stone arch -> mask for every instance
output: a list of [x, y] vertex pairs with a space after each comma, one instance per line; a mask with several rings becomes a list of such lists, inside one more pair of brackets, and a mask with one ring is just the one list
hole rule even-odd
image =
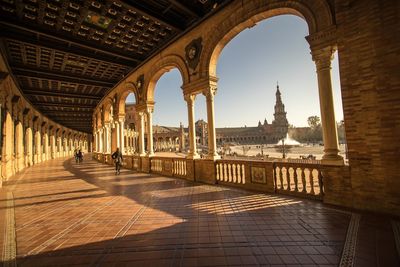
[[218, 59], [224, 47], [238, 34], [247, 28], [253, 27], [257, 23], [268, 18], [280, 15], [295, 15], [304, 19], [308, 26], [310, 35], [328, 28], [334, 25], [334, 18], [328, 3], [324, 0], [301, 0], [291, 1], [286, 1], [257, 1], [247, 5], [243, 5], [239, 2], [233, 7], [234, 11], [229, 15], [229, 19], [227, 19], [217, 26], [218, 30], [211, 27], [209, 37], [205, 42], [206, 44], [202, 57], [200, 68], [200, 73], [205, 73], [212, 77], [216, 77], [216, 68]]
[[113, 115], [112, 113], [112, 109], [113, 103], [111, 98], [107, 97], [103, 103], [103, 108], [102, 113], [103, 111], [103, 116], [104, 122], [110, 122]]
[[116, 110], [117, 114], [124, 115], [125, 113], [125, 106], [126, 100], [129, 94], [133, 93], [135, 97], [135, 102], [136, 104], [139, 103], [139, 95], [138, 90], [134, 83], [130, 82], [127, 82], [125, 87], [123, 89], [118, 95], [117, 100]]
[[162, 58], [152, 67], [152, 71], [149, 74], [149, 78], [146, 84], [144, 96], [145, 96], [145, 101], [154, 102], [154, 92], [156, 84], [160, 77], [165, 73], [169, 71], [174, 68], [177, 68], [181, 74], [183, 85], [189, 83], [189, 72], [186, 64], [183, 58], [177, 55], [169, 55]]

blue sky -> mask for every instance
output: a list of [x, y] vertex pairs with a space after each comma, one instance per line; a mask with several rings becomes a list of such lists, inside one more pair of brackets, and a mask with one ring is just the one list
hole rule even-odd
[[[270, 124], [273, 120], [276, 86], [278, 80], [289, 123], [298, 126], [307, 126], [307, 117], [315, 115], [320, 116], [318, 89], [315, 65], [311, 58], [309, 46], [304, 37], [308, 35], [307, 23], [301, 18], [290, 15], [286, 15], [272, 18], [262, 21], [252, 28], [244, 30], [227, 44], [221, 54], [217, 64], [218, 89], [215, 99], [215, 116], [216, 127], [225, 127], [256, 126], [259, 120], [263, 121], [265, 117]], [[180, 122], [187, 126], [187, 110], [181, 89], [182, 81], [180, 74], [176, 68], [161, 77], [157, 83], [155, 91], [155, 105], [153, 119], [154, 125], [178, 126]], [[343, 114], [340, 89], [337, 54], [332, 63], [332, 79], [334, 94], [336, 121], [343, 119]], [[195, 119], [207, 119], [205, 99], [203, 95], [198, 95], [195, 104]], [[129, 96], [128, 101], [132, 100]]]

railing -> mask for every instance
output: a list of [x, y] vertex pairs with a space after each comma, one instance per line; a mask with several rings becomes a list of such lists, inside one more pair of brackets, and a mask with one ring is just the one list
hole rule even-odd
[[152, 158], [151, 161], [151, 171], [154, 172], [161, 173], [163, 170], [163, 160], [158, 158]]
[[321, 172], [320, 164], [305, 163], [283, 162], [274, 162], [274, 176], [275, 188], [277, 192], [281, 193], [285, 193], [293, 195], [305, 196], [318, 199], [322, 199], [324, 193], [323, 182], [323, 178]]
[[140, 168], [140, 157], [138, 156], [134, 156], [133, 159], [133, 169], [135, 170], [139, 170]]
[[299, 160], [302, 162], [284, 161], [261, 161], [229, 160], [225, 159], [215, 161], [215, 178], [217, 183], [261, 191], [274, 192], [293, 195], [315, 199], [322, 199], [324, 192], [320, 161]]
[[157, 173], [169, 176], [180, 177], [185, 178], [187, 174], [187, 166], [186, 159], [182, 158], [157, 157], [152, 157], [150, 161], [150, 168], [151, 172]]
[[186, 159], [175, 159], [174, 157], [173, 162], [173, 175], [176, 176], [180, 177], [183, 176], [183, 177], [187, 175], [187, 166]]
[[[214, 171], [210, 165], [206, 165], [200, 160], [191, 160], [184, 158], [161, 157], [141, 158], [137, 155], [128, 155], [125, 159], [128, 163], [125, 167], [138, 171], [157, 173], [166, 176], [185, 178], [191, 180], [202, 181], [203, 177], [209, 178], [202, 182], [215, 183], [247, 189], [273, 193], [273, 192], [315, 199], [323, 199], [324, 193], [323, 178], [321, 172], [321, 166], [320, 161], [300, 160], [285, 160], [263, 161], [230, 159], [216, 160], [214, 163]], [[107, 162], [109, 155], [98, 153], [94, 153], [94, 157], [102, 162]]]
[[229, 161], [217, 161], [215, 165], [216, 167], [216, 180], [219, 181], [233, 183], [241, 184], [245, 184], [246, 182], [246, 178], [245, 163], [241, 162]]

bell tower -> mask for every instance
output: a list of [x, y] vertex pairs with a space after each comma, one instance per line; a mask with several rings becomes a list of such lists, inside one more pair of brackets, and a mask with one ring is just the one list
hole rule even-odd
[[274, 133], [276, 140], [279, 140], [285, 137], [288, 131], [288, 121], [286, 117], [285, 107], [282, 101], [280, 89], [279, 91], [279, 86], [277, 83], [276, 97], [276, 101], [274, 109], [275, 113], [274, 114], [274, 119], [272, 123], [273, 127]]

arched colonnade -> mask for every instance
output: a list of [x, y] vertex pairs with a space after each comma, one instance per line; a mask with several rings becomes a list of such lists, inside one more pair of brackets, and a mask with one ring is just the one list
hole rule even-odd
[[[154, 108], [154, 92], [156, 84], [161, 75], [173, 68], [177, 68], [181, 74], [183, 82], [182, 86], [183, 98], [187, 104], [189, 136], [189, 152], [187, 158], [192, 159], [197, 158], [194, 107], [197, 94], [203, 94], [206, 99], [208, 130], [208, 152], [207, 159], [218, 159], [216, 144], [214, 98], [217, 92], [218, 80], [216, 73], [216, 67], [220, 53], [227, 43], [244, 29], [254, 26], [258, 22], [276, 15], [290, 14], [302, 17], [308, 24], [309, 34], [306, 38], [310, 45], [310, 52], [315, 63], [317, 72], [323, 137], [325, 146], [323, 160], [329, 162], [343, 164], [343, 160], [338, 154], [338, 142], [334, 110], [331, 76], [331, 60], [337, 47], [336, 38], [336, 29], [333, 16], [329, 5], [326, 1], [320, 0], [307, 1], [303, 0], [295, 1], [248, 1], [245, 6], [239, 1], [235, 1], [219, 13], [197, 26], [195, 30], [190, 31], [138, 68], [117, 85], [98, 105], [93, 116], [93, 131], [95, 142], [95, 151], [99, 153], [108, 154], [117, 147], [125, 147], [124, 140], [126, 140], [124, 131], [125, 105], [126, 96], [130, 93], [134, 93], [136, 102], [135, 109], [139, 116], [135, 146], [135, 153], [141, 156], [154, 156], [154, 150], [152, 124], [152, 115]], [[145, 146], [145, 135], [147, 141]]]
[[72, 156], [75, 149], [80, 149], [85, 152], [90, 151], [90, 135], [88, 134], [72, 130], [56, 123], [44, 116], [34, 108], [24, 98], [19, 91], [11, 76], [6, 73], [0, 81], [0, 150], [1, 154], [0, 171], [0, 185], [11, 176], [19, 172], [25, 168], [48, 160], [61, 157]]

